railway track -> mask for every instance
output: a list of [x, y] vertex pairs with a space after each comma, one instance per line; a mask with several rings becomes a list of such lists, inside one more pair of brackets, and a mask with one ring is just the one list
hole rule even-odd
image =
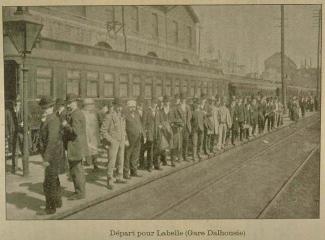
[[[303, 125], [307, 123], [299, 122], [294, 127], [290, 127], [278, 132], [279, 133], [274, 132], [267, 136], [261, 136], [271, 139], [271, 144], [263, 149], [262, 151], [255, 152], [247, 157], [239, 163], [236, 167], [232, 167], [228, 170], [222, 174], [219, 174], [217, 178], [216, 176], [210, 178], [199, 188], [189, 191], [180, 198], [177, 198], [176, 201], [172, 201], [166, 206], [157, 210], [152, 213], [145, 216], [144, 219], [158, 219], [162, 217], [167, 213], [187, 202], [191, 199], [195, 198], [197, 195], [203, 192], [216, 185], [225, 179], [233, 176], [241, 170], [253, 163], [262, 156], [270, 152], [274, 152], [278, 147], [282, 147], [289, 143], [293, 139], [295, 139], [295, 136], [301, 134], [305, 130], [317, 124], [320, 118], [313, 117], [308, 125]], [[262, 208], [259, 213], [256, 217], [261, 217], [268, 208], [276, 198], [286, 186], [290, 181], [304, 165], [304, 163], [309, 160], [305, 160], [302, 164], [298, 166], [277, 192], [277, 194], [271, 198], [267, 205]], [[216, 168], [220, 161], [215, 161], [214, 160], [200, 162], [195, 164], [200, 164], [206, 162], [210, 162], [208, 167], [211, 169]], [[231, 152], [238, 152], [243, 151], [245, 153], [244, 144], [233, 151], [228, 151], [223, 154], [231, 154]], [[176, 172], [183, 171], [187, 168], [194, 165], [190, 165], [169, 174], [163, 177], [164, 178], [170, 175], [174, 175]], [[71, 215], [65, 217], [71, 218], [69, 217], [75, 218], [72, 213]], [[150, 181], [143, 186], [147, 185], [154, 182]], [[137, 190], [133, 189], [128, 193], [125, 194], [131, 194], [132, 190]], [[248, 143], [246, 148], [250, 146]], [[129, 219], [124, 217], [121, 219]], [[90, 209], [93, 206], [89, 206]], [[113, 217], [108, 219], [114, 219]], [[314, 148], [313, 152], [316, 150]]]
[[[190, 193], [186, 196], [178, 201], [173, 203], [167, 208], [160, 211], [154, 215], [149, 218], [152, 219], [156, 219], [180, 205], [184, 202], [187, 201], [202, 192], [216, 184], [220, 182], [224, 179], [230, 177], [239, 171], [246, 167], [252, 162], [256, 161], [259, 157], [270, 151], [274, 150], [277, 147], [282, 145], [286, 142], [291, 141], [292, 137], [298, 134], [306, 129], [315, 125], [315, 122], [312, 123], [303, 128], [290, 134], [278, 142], [272, 144], [262, 151], [250, 157], [243, 161], [241, 165], [235, 168], [214, 180], [207, 182], [202, 188], [197, 190]], [[259, 218], [263, 216], [263, 215], [271, 205], [286, 187], [298, 173], [303, 167], [310, 158], [315, 152], [319, 146], [316, 146], [311, 152], [301, 165], [298, 166], [295, 170], [283, 184], [279, 189], [276, 194], [267, 204], [255, 218]]]

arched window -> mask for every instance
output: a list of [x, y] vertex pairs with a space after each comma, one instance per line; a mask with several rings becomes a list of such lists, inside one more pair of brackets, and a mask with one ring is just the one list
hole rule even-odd
[[147, 56], [155, 57], [158, 57], [158, 55], [154, 52], [149, 52], [148, 51]]
[[190, 63], [188, 59], [185, 58], [181, 61], [188, 64]]
[[112, 49], [111, 45], [106, 42], [99, 42], [95, 44], [96, 47], [100, 47], [108, 49]]

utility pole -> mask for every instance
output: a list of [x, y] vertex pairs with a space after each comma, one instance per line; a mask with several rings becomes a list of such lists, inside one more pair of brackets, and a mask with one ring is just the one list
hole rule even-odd
[[319, 107], [320, 105], [321, 97], [320, 99], [321, 93], [321, 68], [322, 62], [321, 55], [322, 47], [321, 43], [322, 33], [322, 12], [320, 8], [319, 13], [319, 24], [318, 35], [318, 43], [317, 60], [317, 86], [316, 93], [317, 103]]
[[284, 107], [284, 111], [285, 113], [287, 108], [286, 93], [286, 77], [284, 67], [285, 46], [284, 43], [284, 5], [281, 5], [281, 72], [282, 90], [282, 102]]

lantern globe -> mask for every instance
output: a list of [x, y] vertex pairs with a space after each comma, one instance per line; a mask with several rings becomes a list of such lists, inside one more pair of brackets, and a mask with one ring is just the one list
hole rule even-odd
[[25, 54], [30, 53], [34, 47], [37, 40], [43, 27], [43, 25], [37, 17], [33, 16], [27, 12], [21, 14], [16, 14], [7, 18], [4, 22], [4, 26], [5, 34], [8, 36], [18, 52], [21, 54]]

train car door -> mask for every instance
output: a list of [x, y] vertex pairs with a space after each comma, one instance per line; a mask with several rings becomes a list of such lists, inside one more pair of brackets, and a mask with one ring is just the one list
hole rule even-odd
[[6, 60], [4, 63], [4, 89], [5, 101], [12, 101], [16, 99], [18, 92], [19, 87], [18, 86], [19, 81], [18, 80], [18, 65], [15, 61], [11, 60]]

